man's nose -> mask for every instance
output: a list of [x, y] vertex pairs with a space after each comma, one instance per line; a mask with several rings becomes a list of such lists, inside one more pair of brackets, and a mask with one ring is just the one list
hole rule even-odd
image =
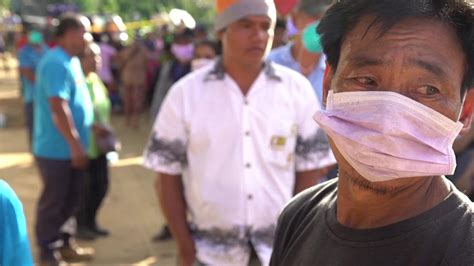
[[259, 41], [265, 41], [268, 37], [269, 35], [268, 30], [265, 30], [261, 28], [257, 27], [255, 27], [252, 32], [252, 40]]

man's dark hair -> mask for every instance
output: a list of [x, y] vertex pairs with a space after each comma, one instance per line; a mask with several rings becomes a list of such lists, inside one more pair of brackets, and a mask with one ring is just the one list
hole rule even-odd
[[77, 30], [83, 27], [84, 27], [84, 25], [81, 21], [81, 17], [79, 15], [69, 14], [62, 17], [61, 18], [59, 24], [56, 29], [56, 37], [60, 38], [64, 36], [67, 32], [73, 30]]
[[277, 28], [286, 29], [287, 27], [287, 20], [283, 18], [278, 18], [276, 22], [276, 24], [275, 28]]
[[346, 36], [365, 15], [374, 15], [375, 19], [369, 28], [375, 25], [381, 25], [380, 32], [381, 35], [395, 25], [404, 19], [411, 18], [429, 18], [439, 20], [453, 26], [462, 44], [465, 54], [468, 67], [466, 72], [461, 90], [462, 94], [468, 89], [474, 86], [474, 4], [469, 0], [355, 0], [338, 0], [326, 13], [322, 19], [317, 29], [318, 32], [321, 36], [321, 42], [328, 61], [329, 65], [336, 69], [340, 58], [340, 52], [342, 44]]

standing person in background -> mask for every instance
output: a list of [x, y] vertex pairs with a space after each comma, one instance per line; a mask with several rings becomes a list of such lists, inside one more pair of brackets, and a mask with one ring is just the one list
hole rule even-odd
[[77, 217], [78, 223], [78, 238], [93, 239], [97, 236], [108, 236], [109, 232], [98, 225], [97, 220], [97, 213], [106, 195], [109, 184], [109, 173], [107, 157], [105, 153], [101, 152], [97, 146], [97, 141], [95, 136], [99, 136], [106, 133], [110, 127], [110, 119], [111, 105], [108, 96], [107, 89], [104, 84], [96, 73], [97, 69], [100, 69], [101, 61], [101, 49], [96, 43], [89, 43], [84, 52], [80, 57], [82, 68], [86, 77], [86, 81], [94, 111], [94, 121], [92, 129], [96, 134], [90, 134], [88, 153], [90, 158], [86, 177], [84, 198], [83, 203]]
[[287, 44], [288, 40], [287, 22], [285, 19], [279, 18], [277, 21], [275, 29], [275, 35], [274, 40], [272, 45], [272, 49], [274, 49], [278, 48]]
[[108, 94], [111, 102], [113, 112], [120, 112], [122, 108], [123, 103], [120, 94], [119, 84], [120, 76], [119, 70], [117, 66], [118, 64], [118, 56], [120, 45], [119, 43], [114, 43], [111, 38], [109, 33], [101, 33], [100, 38], [99, 45], [101, 49], [101, 58], [102, 62], [101, 68], [97, 71], [102, 80], [105, 84], [108, 90]]
[[149, 108], [152, 100], [155, 87], [159, 77], [160, 68], [161, 64], [160, 59], [161, 54], [164, 47], [164, 43], [159, 36], [158, 32], [151, 32], [146, 35], [146, 39], [144, 41], [144, 46], [147, 48], [148, 52], [147, 83], [145, 99], [145, 108]]
[[19, 51], [18, 55], [21, 81], [23, 91], [22, 93], [24, 104], [26, 123], [30, 146], [32, 142], [33, 123], [34, 113], [34, 97], [36, 84], [36, 69], [39, 62], [46, 52], [47, 52], [48, 48], [44, 43], [42, 34], [40, 32], [33, 30], [28, 35], [28, 43]]
[[[194, 58], [191, 63], [192, 67], [192, 72], [202, 68], [214, 63], [217, 55], [217, 51], [216, 44], [211, 41], [201, 41], [196, 44], [195, 49]], [[164, 241], [172, 238], [171, 232], [168, 225], [165, 225], [159, 233], [152, 237], [152, 241], [157, 242]]]
[[4, 36], [2, 32], [0, 32], [0, 58], [3, 64], [3, 70], [5, 71], [9, 71], [10, 69], [8, 62], [8, 59], [6, 55], [6, 49], [7, 51], [6, 42]]
[[14, 45], [15, 51], [18, 51], [22, 49], [28, 42], [28, 34], [27, 27], [24, 27], [22, 31], [15, 36], [15, 41]]
[[302, 55], [305, 51], [301, 37], [304, 29], [310, 24], [320, 19], [326, 10], [332, 2], [332, 0], [299, 0], [291, 16], [291, 19], [299, 32], [294, 41], [274, 50], [269, 55], [268, 60], [290, 68], [302, 74], [308, 78], [311, 83], [320, 103], [322, 103], [322, 86], [325, 69], [325, 56], [320, 52], [317, 57], [312, 58], [311, 64], [303, 65], [301, 61], [306, 58]]
[[62, 260], [71, 261], [81, 261], [93, 259], [94, 249], [77, 247], [74, 237], [76, 228], [74, 219], [80, 203], [88, 161], [87, 149], [93, 118], [92, 104], [85, 79], [78, 56], [84, 52], [87, 37], [90, 25], [87, 18], [76, 15], [69, 15], [62, 18], [56, 32], [58, 46], [48, 51], [38, 65], [36, 74], [37, 82], [35, 98], [33, 145], [33, 151], [42, 180], [43, 188], [38, 204], [36, 222], [36, 234], [39, 247], [40, 265], [59, 265]]
[[150, 116], [153, 121], [158, 113], [163, 100], [167, 94], [171, 86], [184, 76], [191, 72], [191, 60], [193, 59], [194, 53], [193, 34], [190, 29], [185, 29], [183, 32], [176, 35], [174, 41], [171, 46], [171, 52], [173, 59], [162, 66], [159, 79], [156, 85], [150, 110]]
[[33, 266], [33, 264], [28, 237], [26, 221], [22, 204], [13, 190], [5, 181], [0, 180], [0, 265], [11, 266]]
[[309, 115], [320, 108], [310, 83], [301, 75], [284, 67], [264, 61], [271, 48], [276, 20], [276, 11], [273, 0], [218, 0], [215, 30], [223, 44], [222, 58], [215, 63], [196, 70], [179, 81], [171, 88], [156, 119], [144, 157], [145, 166], [157, 172], [156, 191], [179, 251], [179, 265], [247, 265], [254, 262], [257, 256], [262, 265], [268, 265], [270, 257], [277, 218], [284, 205], [297, 193], [315, 184], [319, 177], [316, 170], [334, 162], [334, 158], [329, 152], [329, 144], [319, 137], [323, 133]]
[[191, 63], [192, 72], [193, 71], [195, 71], [215, 62], [215, 58], [217, 57], [218, 50], [217, 52], [217, 45], [215, 42], [206, 40], [207, 41], [202, 41], [195, 44], [194, 58], [193, 59]]
[[194, 42], [197, 43], [209, 40], [209, 34], [206, 26], [201, 24], [198, 24], [194, 30], [193, 29]]
[[125, 117], [127, 126], [137, 129], [139, 128], [139, 116], [142, 110], [144, 102], [144, 97], [146, 89], [146, 76], [148, 64], [148, 54], [147, 49], [143, 46], [139, 40], [135, 40], [135, 42], [128, 47], [123, 49], [120, 53], [118, 58], [119, 62], [124, 95], [123, 96]]
[[110, 44], [110, 38], [106, 33], [102, 33], [100, 37], [100, 41], [99, 45], [100, 49], [101, 63], [97, 73], [107, 88], [110, 94], [114, 94], [118, 87], [112, 73], [112, 62], [117, 54], [117, 50]]

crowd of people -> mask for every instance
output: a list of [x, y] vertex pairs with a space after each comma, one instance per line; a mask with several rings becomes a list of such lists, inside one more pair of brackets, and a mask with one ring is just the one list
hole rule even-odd
[[[31, 148], [44, 186], [38, 204], [35, 229], [40, 265], [58, 265], [63, 261], [87, 261], [94, 258], [94, 249], [77, 246], [76, 237], [91, 240], [111, 233], [97, 222], [97, 214], [110, 186], [107, 153], [119, 151], [120, 143], [109, 118], [113, 112], [123, 113], [127, 127], [138, 129], [143, 112], [148, 108], [153, 127], [143, 157], [143, 165], [156, 173], [156, 193], [168, 225], [152, 238], [158, 242], [172, 238], [176, 241], [179, 265], [353, 265], [474, 265], [473, 193], [474, 189], [474, 131], [471, 125], [474, 103], [474, 49], [474, 9], [468, 2], [442, 1], [416, 1], [362, 0], [358, 1], [304, 0], [287, 1], [259, 0], [217, 0], [214, 29], [178, 27], [172, 34], [165, 28], [136, 38], [127, 45], [117, 44], [109, 33], [90, 34], [90, 20], [78, 14], [63, 15], [56, 30], [54, 47], [45, 46], [42, 34], [35, 30], [28, 31], [27, 42], [18, 53], [25, 113]], [[7, 241], [18, 241], [22, 248], [8, 255], [0, 252], [1, 265], [32, 265], [21, 204], [6, 184], [0, 182], [0, 203], [11, 202], [4, 218], [20, 221]]]

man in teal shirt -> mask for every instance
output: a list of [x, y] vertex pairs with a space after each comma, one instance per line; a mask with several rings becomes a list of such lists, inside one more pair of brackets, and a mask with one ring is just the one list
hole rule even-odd
[[33, 120], [33, 101], [35, 90], [36, 75], [35, 74], [36, 68], [39, 62], [48, 49], [44, 43], [42, 35], [40, 32], [33, 30], [28, 35], [28, 43], [20, 50], [18, 55], [20, 72], [23, 88], [23, 97], [25, 108], [25, 112], [26, 122], [30, 145], [32, 140]]
[[35, 101], [35, 108], [33, 146], [33, 150], [43, 183], [44, 188], [38, 204], [36, 234], [40, 252], [40, 263], [44, 265], [58, 265], [63, 259], [67, 261], [79, 261], [92, 259], [93, 249], [78, 248], [75, 244], [74, 237], [76, 231], [74, 218], [80, 202], [80, 197], [83, 190], [85, 169], [88, 163], [87, 149], [93, 116], [91, 100], [78, 57], [85, 49], [87, 33], [90, 23], [85, 17], [70, 15], [62, 18], [56, 32], [58, 46], [50, 50], [39, 63], [36, 74], [37, 78]]
[[33, 265], [28, 239], [26, 222], [22, 205], [16, 194], [6, 182], [0, 179], [0, 265], [31, 266]]

